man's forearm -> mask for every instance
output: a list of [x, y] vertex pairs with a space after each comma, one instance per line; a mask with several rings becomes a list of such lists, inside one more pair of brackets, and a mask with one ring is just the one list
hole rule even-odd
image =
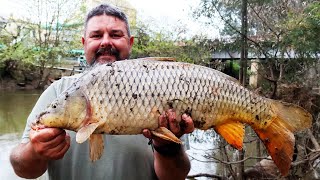
[[168, 180], [172, 179], [175, 180], [184, 180], [185, 178], [188, 174], [190, 170], [191, 165], [188, 157], [183, 148], [181, 148], [178, 154], [174, 156], [164, 156], [160, 154], [156, 151], [154, 152], [155, 164], [155, 171], [157, 175], [158, 179], [163, 180], [163, 179]]
[[47, 169], [47, 167], [48, 161], [40, 158], [39, 157], [34, 151], [30, 143], [25, 143], [27, 144], [21, 144], [14, 148], [11, 153], [10, 156], [10, 161], [15, 172], [18, 176], [25, 178], [36, 178], [42, 175]]

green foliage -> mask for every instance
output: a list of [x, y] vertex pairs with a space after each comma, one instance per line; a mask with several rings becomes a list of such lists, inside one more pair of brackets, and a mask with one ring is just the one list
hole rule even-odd
[[[9, 18], [7, 22], [2, 27], [0, 37], [0, 44], [4, 46], [0, 50], [0, 66], [4, 66], [4, 62], [8, 60], [13, 60], [40, 65], [42, 70], [46, 66], [53, 66], [59, 62], [60, 58], [64, 56], [72, 49], [77, 49], [82, 48], [80, 28], [82, 25], [84, 10], [83, 5], [79, 7], [79, 11], [73, 15], [67, 15], [75, 12], [70, 10], [70, 6], [79, 3], [80, 1], [61, 0], [57, 1], [43, 0], [38, 1], [34, 0], [32, 3], [28, 2], [27, 7], [29, 6], [29, 19], [17, 19]], [[42, 8], [47, 5], [49, 7]]]
[[287, 46], [291, 46], [297, 52], [300, 57], [316, 57], [316, 55], [320, 53], [320, 45], [319, 47], [320, 41], [319, 35], [320, 29], [320, 1], [312, 3], [304, 9], [303, 13], [299, 14], [290, 14], [290, 20], [285, 24], [288, 28], [288, 32], [285, 38], [284, 44]]
[[[1, 44], [0, 53], [0, 67], [4, 67], [5, 65], [4, 63], [7, 61], [12, 61], [10, 60], [17, 61], [23, 59], [28, 58], [30, 55], [28, 47], [24, 46], [23, 42], [19, 39], [19, 38], [22, 33], [21, 29], [17, 29], [17, 31], [13, 32], [10, 31], [10, 29], [13, 25], [16, 26], [20, 26], [19, 22], [18, 22], [11, 17], [10, 17], [4, 25], [0, 29], [0, 46]], [[7, 29], [7, 26], [11, 26], [10, 25], [12, 26]]]
[[[152, 32], [146, 25], [142, 24], [138, 30], [135, 38], [135, 42], [133, 46], [131, 58], [148, 57], [173, 57], [180, 61], [189, 62], [199, 64], [206, 64], [210, 58], [211, 46], [210, 40], [203, 37], [196, 36], [189, 40], [182, 39], [178, 37], [174, 37], [171, 32]], [[178, 40], [172, 40], [176, 38]]]
[[31, 57], [32, 53], [31, 50], [27, 48], [21, 43], [17, 43], [17, 44], [10, 46], [6, 46], [5, 48], [1, 49], [0, 54], [0, 67], [2, 67], [4, 66], [4, 62], [10, 60], [18, 61], [22, 60], [26, 62], [28, 62], [32, 56]]

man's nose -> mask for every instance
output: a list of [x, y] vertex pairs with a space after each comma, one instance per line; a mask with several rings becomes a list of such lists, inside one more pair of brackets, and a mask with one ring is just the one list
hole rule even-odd
[[112, 43], [111, 39], [109, 35], [104, 35], [101, 41], [100, 47], [101, 46], [103, 48], [110, 46]]

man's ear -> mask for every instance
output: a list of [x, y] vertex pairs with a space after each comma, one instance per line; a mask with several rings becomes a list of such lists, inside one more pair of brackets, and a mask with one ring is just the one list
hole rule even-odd
[[83, 46], [85, 42], [85, 38], [83, 36], [82, 39], [81, 38], [82, 41]]
[[130, 42], [129, 41], [130, 44], [131, 49], [132, 48], [134, 41], [134, 37], [132, 35], [129, 40]]

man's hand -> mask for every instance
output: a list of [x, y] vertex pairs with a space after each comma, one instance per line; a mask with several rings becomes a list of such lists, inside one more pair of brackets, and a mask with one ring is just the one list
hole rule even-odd
[[[184, 151], [181, 145], [176, 144], [170, 141], [164, 140], [158, 137], [153, 136], [149, 129], [144, 129], [143, 134], [146, 138], [153, 139], [153, 146], [155, 150], [154, 153], [154, 165], [156, 174], [159, 180], [172, 180], [170, 179], [176, 180], [185, 179], [191, 167], [190, 162], [187, 155]], [[184, 113], [181, 117], [177, 117], [175, 111], [170, 109], [163, 114], [159, 116], [159, 127], [165, 127], [173, 133], [179, 138], [184, 134], [191, 133], [194, 129], [194, 125], [191, 117]], [[161, 150], [163, 152], [157, 152], [164, 147], [165, 151]]]
[[[176, 112], [172, 109], [170, 109], [166, 111], [166, 112], [159, 116], [159, 127], [165, 127], [168, 129], [179, 138], [183, 135], [186, 134], [193, 132], [194, 128], [194, 125], [192, 119], [189, 115], [185, 114], [183, 114], [181, 118], [176, 116]], [[159, 146], [167, 144], [172, 143], [172, 142], [156, 137], [151, 134], [150, 130], [144, 128], [143, 133], [143, 134], [146, 138], [153, 139], [153, 143], [155, 146]]]
[[46, 160], [54, 160], [61, 159], [70, 147], [70, 136], [65, 132], [67, 131], [57, 128], [42, 128], [44, 129], [35, 130], [31, 129], [30, 134], [30, 141], [33, 148], [36, 154], [39, 155], [38, 158]]
[[64, 130], [56, 128], [38, 128], [37, 130], [33, 129], [30, 130], [30, 142], [25, 143], [21, 143], [13, 149], [10, 155], [10, 161], [15, 172], [18, 176], [29, 179], [34, 179], [42, 175], [47, 169], [48, 161], [51, 160], [61, 159], [67, 151], [70, 146], [70, 138]]

